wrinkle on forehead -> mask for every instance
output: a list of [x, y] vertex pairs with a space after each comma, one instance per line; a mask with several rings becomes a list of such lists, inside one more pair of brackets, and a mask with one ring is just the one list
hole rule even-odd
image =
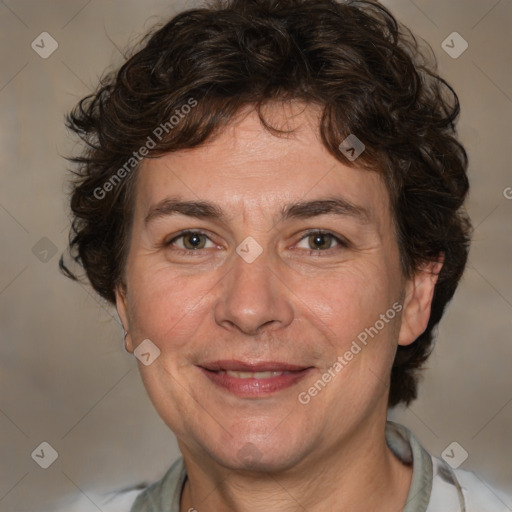
[[263, 127], [254, 107], [245, 109], [215, 138], [199, 147], [166, 154], [158, 159], [146, 160], [141, 167], [138, 182], [139, 216], [146, 215], [149, 207], [171, 195], [179, 195], [187, 200], [206, 201], [217, 204], [223, 208], [225, 218], [234, 221], [238, 218], [247, 224], [253, 219], [272, 219], [278, 216], [285, 204], [308, 201], [334, 195], [341, 195], [354, 204], [359, 204], [369, 211], [381, 231], [381, 224], [390, 213], [388, 193], [380, 175], [374, 172], [347, 166], [332, 156], [320, 139], [318, 129], [320, 109], [314, 106], [295, 103], [273, 103], [264, 107], [265, 119], [277, 128], [289, 130], [294, 129], [292, 133], [277, 136]]

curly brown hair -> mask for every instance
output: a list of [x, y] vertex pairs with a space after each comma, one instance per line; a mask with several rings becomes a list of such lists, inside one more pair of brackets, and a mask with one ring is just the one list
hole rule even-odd
[[[354, 165], [339, 148], [340, 142], [353, 133], [367, 146], [356, 166], [381, 173], [390, 195], [404, 275], [409, 277], [427, 262], [445, 258], [436, 284], [428, 326], [412, 345], [399, 346], [391, 373], [389, 404], [408, 403], [417, 397], [418, 371], [430, 354], [434, 330], [453, 295], [466, 264], [472, 227], [463, 207], [468, 188], [466, 151], [456, 139], [455, 121], [459, 114], [459, 99], [449, 84], [437, 75], [435, 58], [423, 50], [409, 30], [397, 22], [388, 10], [374, 1], [296, 0], [220, 0], [205, 8], [185, 11], [149, 33], [120, 69], [103, 77], [95, 93], [83, 98], [67, 118], [68, 127], [88, 145], [81, 155], [70, 159], [75, 165], [71, 197], [72, 223], [69, 244], [70, 256], [83, 267], [92, 286], [106, 300], [115, 304], [115, 288], [124, 284], [123, 275], [131, 226], [134, 185], [141, 153], [146, 158], [200, 145], [220, 132], [244, 106], [255, 106], [264, 126], [279, 137], [279, 132], [266, 122], [261, 107], [271, 101], [297, 100], [322, 107], [319, 129], [322, 142], [333, 156], [348, 166]], [[60, 257], [60, 268], [69, 278], [78, 279]]]

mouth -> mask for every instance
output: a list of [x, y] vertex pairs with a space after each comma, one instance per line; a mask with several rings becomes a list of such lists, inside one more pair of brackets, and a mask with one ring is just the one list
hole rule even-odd
[[227, 361], [218, 361], [206, 363], [199, 366], [200, 369], [207, 378], [218, 387], [235, 395], [244, 398], [261, 398], [271, 396], [296, 384], [304, 378], [314, 368], [278, 362], [257, 362], [253, 363], [233, 360]]

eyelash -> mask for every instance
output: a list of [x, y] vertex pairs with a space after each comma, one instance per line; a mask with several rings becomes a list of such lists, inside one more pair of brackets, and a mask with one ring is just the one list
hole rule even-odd
[[[299, 239], [298, 243], [302, 242], [305, 239], [313, 235], [327, 235], [339, 244], [338, 249], [347, 248], [350, 246], [349, 242], [345, 239], [335, 235], [328, 231], [316, 229], [307, 232]], [[207, 236], [208, 240], [212, 241], [205, 232], [199, 231], [188, 230], [182, 232], [163, 244], [166, 247], [171, 247], [173, 243], [187, 235], [194, 234]], [[201, 249], [196, 250], [192, 249], [188, 249], [172, 248], [173, 252], [180, 254], [197, 256], [201, 253]], [[313, 249], [308, 250], [308, 255], [313, 256], [319, 256], [323, 253], [328, 252], [333, 250], [333, 247], [325, 250]]]

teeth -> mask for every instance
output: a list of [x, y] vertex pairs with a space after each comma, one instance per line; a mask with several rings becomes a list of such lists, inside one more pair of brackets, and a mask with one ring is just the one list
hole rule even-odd
[[250, 372], [232, 371], [220, 371], [219, 373], [228, 375], [232, 377], [244, 379], [251, 379], [249, 378], [258, 379], [266, 379], [282, 375], [289, 372], [277, 371]]

